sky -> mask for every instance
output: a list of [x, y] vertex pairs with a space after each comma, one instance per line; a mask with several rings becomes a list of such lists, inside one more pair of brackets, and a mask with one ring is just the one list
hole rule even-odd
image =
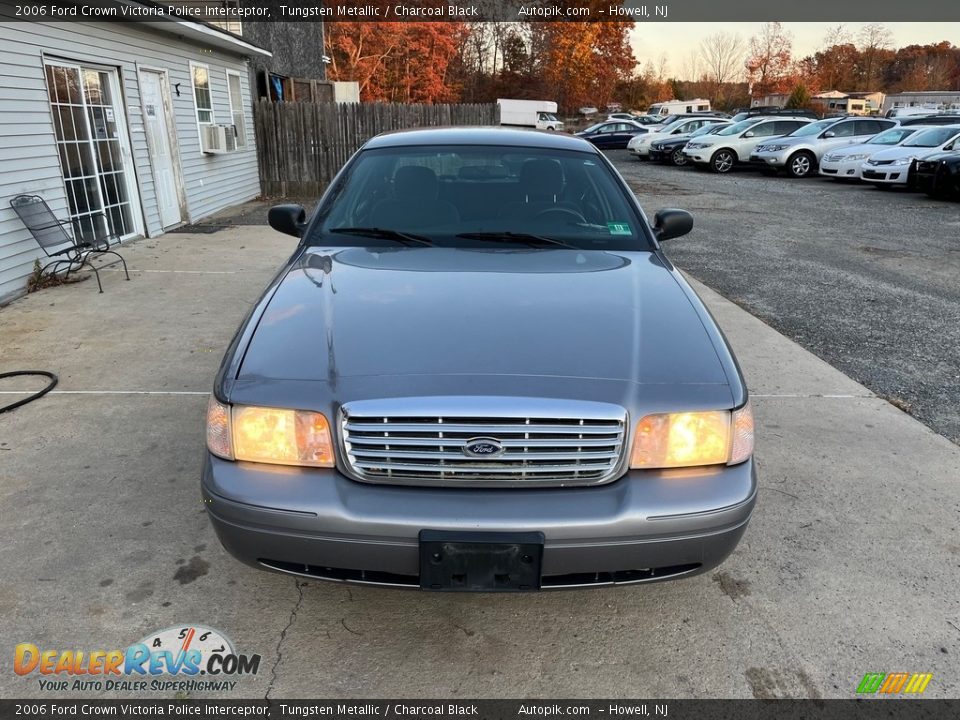
[[[736, 33], [747, 39], [758, 32], [762, 23], [727, 22], [707, 23], [656, 22], [647, 24], [637, 23], [632, 32], [631, 42], [640, 67], [650, 59], [656, 66], [661, 55], [665, 53], [668, 59], [667, 76], [684, 76], [684, 71], [689, 65], [689, 57], [695, 53], [704, 37], [719, 32]], [[883, 24], [893, 32], [894, 47], [947, 40], [960, 45], [960, 23], [904, 22]], [[828, 31], [836, 27], [839, 23], [817, 22], [791, 22], [783, 24], [784, 28], [792, 34], [794, 57], [801, 58], [811, 54], [820, 48]], [[866, 23], [844, 23], [844, 28], [855, 36]]]

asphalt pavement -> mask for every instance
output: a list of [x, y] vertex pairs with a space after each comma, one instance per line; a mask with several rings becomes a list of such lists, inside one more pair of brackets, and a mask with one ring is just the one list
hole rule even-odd
[[625, 150], [608, 152], [651, 216], [660, 207], [688, 208], [696, 217], [693, 234], [670, 242], [665, 249], [678, 266], [879, 395], [885, 397], [955, 443], [960, 443], [960, 203], [932, 200], [924, 195], [817, 177], [804, 180], [765, 176], [750, 169], [724, 175], [632, 159]]

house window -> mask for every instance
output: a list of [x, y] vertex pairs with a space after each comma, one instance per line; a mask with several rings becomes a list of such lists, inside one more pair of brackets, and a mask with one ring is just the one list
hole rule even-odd
[[190, 63], [196, 111], [196, 115], [198, 124], [212, 124], [214, 120], [210, 83], [209, 68], [205, 65]]
[[232, 122], [235, 130], [237, 147], [246, 147], [247, 142], [241, 78], [238, 72], [227, 71], [226, 75], [227, 79], [228, 91], [231, 110]]

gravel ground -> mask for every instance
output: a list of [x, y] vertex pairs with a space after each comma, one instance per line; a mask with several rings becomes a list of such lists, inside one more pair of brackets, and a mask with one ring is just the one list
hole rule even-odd
[[651, 216], [660, 207], [680, 207], [694, 212], [696, 228], [691, 235], [668, 242], [668, 255], [685, 271], [743, 307], [834, 366], [953, 441], [960, 442], [960, 204], [932, 200], [923, 195], [819, 178], [803, 180], [764, 176], [747, 169], [724, 175], [633, 160], [624, 150], [608, 152]]

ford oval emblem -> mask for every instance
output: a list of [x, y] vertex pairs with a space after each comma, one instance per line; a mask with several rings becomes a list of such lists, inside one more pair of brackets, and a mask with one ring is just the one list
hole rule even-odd
[[462, 448], [464, 454], [470, 457], [481, 458], [491, 458], [499, 456], [504, 452], [504, 448], [499, 441], [493, 438], [481, 437], [469, 439]]

